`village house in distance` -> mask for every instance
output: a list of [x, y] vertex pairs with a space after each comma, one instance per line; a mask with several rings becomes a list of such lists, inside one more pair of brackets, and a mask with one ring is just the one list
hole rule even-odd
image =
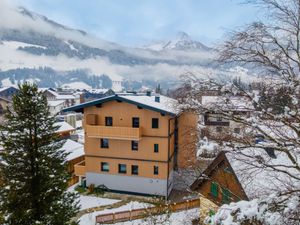
[[109, 189], [118, 191], [144, 194], [157, 195], [168, 197], [172, 189], [174, 183], [173, 178], [174, 170], [186, 164], [180, 161], [182, 157], [177, 157], [180, 154], [181, 148], [189, 137], [188, 132], [184, 132], [187, 128], [196, 126], [197, 116], [189, 113], [180, 113], [177, 108], [177, 101], [171, 98], [149, 92], [141, 94], [137, 93], [128, 93], [116, 94], [96, 100], [77, 105], [64, 109], [64, 112], [72, 111], [84, 113], [83, 126], [85, 133], [85, 141], [84, 145], [85, 157], [85, 161], [75, 165], [75, 174], [86, 181], [87, 186], [93, 184], [96, 186], [103, 185]]

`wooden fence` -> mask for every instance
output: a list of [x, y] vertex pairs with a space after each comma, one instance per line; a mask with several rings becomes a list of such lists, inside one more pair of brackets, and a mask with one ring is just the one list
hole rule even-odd
[[114, 213], [104, 214], [96, 216], [96, 225], [99, 224], [105, 224], [114, 223], [133, 220], [142, 218], [146, 217], [150, 215], [157, 215], [166, 213], [167, 211], [171, 212], [175, 212], [200, 207], [200, 201], [199, 199], [195, 199], [193, 200], [189, 200], [182, 202], [174, 203], [166, 205], [159, 206], [132, 210], [118, 212]]

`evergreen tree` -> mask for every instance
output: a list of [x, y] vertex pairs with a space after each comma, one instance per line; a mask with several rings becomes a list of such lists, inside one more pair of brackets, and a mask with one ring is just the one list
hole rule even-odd
[[38, 86], [25, 83], [19, 86], [20, 92], [13, 97], [12, 108], [8, 110], [5, 116], [5, 122], [1, 127], [1, 144], [4, 150], [0, 154], [2, 160], [0, 164], [0, 174], [1, 178], [0, 191], [0, 212], [5, 220], [4, 224], [13, 225], [32, 225], [36, 224], [49, 225], [59, 225], [70, 224], [70, 220], [78, 211], [75, 194], [66, 191], [68, 184], [69, 176], [67, 172], [66, 155], [61, 149], [63, 143], [55, 133], [57, 128], [54, 124], [55, 120], [50, 115], [47, 104], [47, 99], [42, 93], [38, 92]]

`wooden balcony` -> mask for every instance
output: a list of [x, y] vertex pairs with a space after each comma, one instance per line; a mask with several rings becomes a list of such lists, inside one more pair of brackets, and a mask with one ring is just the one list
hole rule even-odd
[[86, 125], [85, 128], [87, 137], [98, 138], [116, 139], [119, 140], [140, 140], [142, 135], [141, 128], [123, 127], [106, 126]]
[[86, 170], [85, 161], [83, 161], [79, 163], [74, 165], [74, 172], [76, 176], [85, 176], [86, 174]]

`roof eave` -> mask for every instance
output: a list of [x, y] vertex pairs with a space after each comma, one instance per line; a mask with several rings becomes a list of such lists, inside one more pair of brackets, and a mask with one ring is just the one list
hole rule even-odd
[[142, 108], [158, 112], [163, 114], [167, 114], [172, 116], [176, 116], [177, 114], [175, 113], [163, 110], [153, 107], [140, 103], [127, 99], [117, 95], [112, 95], [114, 96], [105, 97], [105, 98], [92, 101], [78, 105], [69, 107], [62, 110], [62, 112], [67, 112], [72, 111], [79, 112], [83, 110], [84, 108], [111, 101], [117, 100], [122, 101], [139, 106]]

